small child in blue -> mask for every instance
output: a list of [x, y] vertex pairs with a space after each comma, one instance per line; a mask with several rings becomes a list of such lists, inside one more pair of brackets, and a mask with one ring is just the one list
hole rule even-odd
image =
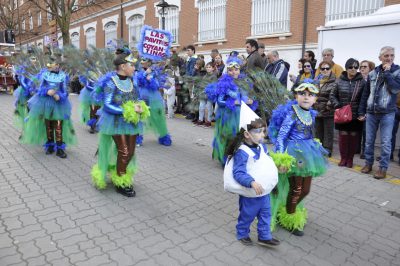
[[257, 216], [258, 221], [257, 228], [259, 245], [273, 247], [279, 245], [280, 241], [274, 238], [271, 233], [271, 206], [269, 194], [276, 185], [278, 181], [278, 170], [268, 153], [266, 145], [262, 143], [265, 136], [266, 123], [261, 119], [248, 107], [248, 112], [253, 112], [253, 119], [248, 123], [242, 124], [244, 114], [242, 106], [240, 122], [241, 126], [240, 131], [228, 147], [226, 151], [228, 159], [224, 172], [224, 184], [225, 190], [234, 193], [239, 194], [239, 212], [238, 223], [236, 227], [237, 234], [237, 239], [245, 245], [252, 245], [252, 241], [249, 235], [251, 224]]

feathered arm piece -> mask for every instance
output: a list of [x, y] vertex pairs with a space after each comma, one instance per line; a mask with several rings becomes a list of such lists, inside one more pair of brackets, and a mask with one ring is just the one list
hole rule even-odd
[[217, 100], [217, 92], [216, 94], [217, 88], [217, 83], [215, 82], [206, 86], [206, 88], [204, 90], [205, 94], [206, 93], [208, 100], [209, 100], [215, 103]]
[[59, 89], [56, 93], [60, 98], [60, 102], [62, 102], [66, 100], [68, 96], [67, 86], [68, 82], [68, 78], [69, 79], [67, 74], [64, 75], [66, 75], [64, 80], [60, 83], [59, 88]]
[[[122, 106], [123, 110], [123, 114], [124, 120], [131, 123], [136, 124], [140, 121], [142, 121], [146, 119], [150, 116], [150, 112], [149, 108], [145, 103], [144, 101], [140, 101], [136, 102], [132, 101], [126, 101]], [[138, 105], [141, 107], [142, 111], [143, 112], [139, 113], [135, 111], [135, 106]]]
[[279, 132], [284, 121], [287, 117], [288, 114], [292, 112], [292, 106], [298, 102], [294, 100], [293, 101], [289, 101], [285, 104], [284, 105], [280, 105], [272, 112], [272, 116], [270, 120], [270, 124], [268, 130], [269, 136], [272, 143], [276, 143], [278, 136]]
[[286, 152], [285, 153], [281, 153], [277, 152], [278, 153], [272, 152], [270, 152], [270, 155], [278, 169], [285, 169], [286, 171], [290, 171], [295, 162], [296, 161], [294, 157], [290, 155]]
[[232, 110], [234, 110], [236, 105], [236, 101], [240, 102], [240, 98], [239, 89], [237, 85], [235, 83], [233, 78], [228, 75], [223, 75], [220, 79], [217, 84], [217, 89], [216, 94], [218, 95], [217, 100], [218, 105], [222, 107], [227, 107]]
[[96, 103], [101, 104], [104, 102], [104, 89], [107, 85], [107, 83], [111, 81], [112, 75], [113, 77], [116, 73], [113, 71], [114, 72], [109, 72], [102, 76], [98, 79], [94, 86], [94, 88], [91, 94], [92, 99], [96, 102]]

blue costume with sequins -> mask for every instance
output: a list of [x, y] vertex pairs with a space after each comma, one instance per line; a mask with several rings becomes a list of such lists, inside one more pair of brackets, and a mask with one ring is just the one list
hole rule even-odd
[[[47, 137], [47, 141], [44, 146], [47, 154], [51, 153], [55, 150], [60, 150], [64, 151], [66, 144], [76, 144], [76, 138], [71, 119], [71, 105], [68, 96], [68, 90], [67, 86], [69, 79], [68, 75], [62, 71], [52, 72], [46, 69], [40, 77], [40, 85], [37, 92], [28, 102], [28, 106], [30, 110], [27, 118], [27, 122], [24, 134], [22, 140], [24, 143], [35, 144], [43, 144]], [[57, 100], [52, 96], [48, 95], [49, 90], [54, 90], [59, 99]], [[56, 144], [54, 141], [54, 134], [55, 138]]]
[[36, 92], [37, 87], [35, 83], [41, 76], [42, 72], [40, 72], [36, 75], [30, 78], [30, 74], [25, 71], [24, 67], [21, 66], [16, 69], [16, 74], [18, 74], [18, 79], [20, 86], [15, 90], [13, 95], [15, 100], [14, 105], [15, 105], [16, 125], [21, 128], [25, 127], [24, 126], [24, 121], [28, 114], [28, 101]]
[[101, 92], [97, 92], [97, 96], [93, 95], [97, 101], [102, 99], [102, 108], [97, 112], [100, 116], [97, 125], [99, 129], [99, 138], [98, 163], [92, 168], [92, 181], [97, 188], [102, 189], [106, 188], [106, 174], [110, 173], [113, 184], [117, 187], [128, 188], [133, 186], [133, 176], [136, 171], [136, 166], [134, 154], [134, 148], [136, 144], [136, 137], [139, 133], [139, 129], [141, 126], [141, 122], [136, 124], [126, 121], [124, 117], [124, 110], [122, 106], [126, 103], [132, 101], [136, 102], [139, 96], [135, 79], [128, 77], [121, 77], [112, 71], [99, 79]]
[[139, 129], [138, 126], [131, 123], [125, 121], [123, 117], [123, 110], [121, 106], [124, 102], [138, 100], [138, 91], [134, 85], [134, 81], [130, 78], [123, 80], [119, 79], [118, 75], [114, 75], [107, 83], [104, 89], [104, 98], [103, 107], [99, 111], [100, 117], [98, 123], [99, 132], [102, 134], [111, 135], [135, 135], [139, 133]]
[[289, 155], [293, 156], [296, 159], [297, 163], [296, 167], [293, 167], [289, 174], [299, 176], [310, 176], [315, 177], [324, 174], [326, 170], [327, 161], [324, 155], [327, 155], [326, 151], [317, 140], [314, 139], [313, 132], [313, 126], [317, 112], [313, 110], [303, 110], [299, 105], [295, 104], [291, 106], [293, 107], [287, 114], [280, 128], [275, 144], [275, 150], [281, 153], [287, 151]]
[[100, 108], [100, 104], [91, 96], [95, 88], [96, 81], [93, 80], [83, 75], [79, 76], [79, 77], [80, 84], [84, 84], [84, 88], [80, 92], [79, 96], [80, 106], [81, 122], [90, 126], [92, 130], [91, 133], [95, 129], [98, 118], [96, 114], [97, 110]]
[[224, 74], [218, 81], [217, 83], [209, 86], [204, 90], [209, 99], [216, 101], [218, 107], [215, 118], [216, 119], [213, 143], [212, 142], [213, 150], [212, 157], [217, 160], [224, 166], [226, 161], [225, 149], [231, 139], [236, 135], [239, 130], [240, 108], [241, 101], [247, 102], [248, 99], [246, 91], [241, 88], [236, 84], [235, 79], [227, 74]]
[[[135, 77], [136, 77], [139, 89], [140, 99], [144, 100], [150, 108], [150, 116], [148, 120], [144, 123], [145, 128], [150, 130], [154, 132], [158, 135], [159, 139], [158, 140], [161, 145], [168, 146], [172, 144], [171, 138], [168, 132], [165, 116], [164, 102], [160, 92], [160, 82], [165, 83], [161, 79], [159, 71], [153, 70], [151, 74], [146, 73], [146, 70], [142, 69], [136, 73]], [[141, 128], [141, 132], [137, 139], [137, 143], [141, 145], [143, 141], [143, 128]], [[146, 79], [149, 74], [151, 76], [150, 80]]]
[[291, 231], [302, 232], [307, 219], [307, 212], [302, 201], [309, 194], [312, 178], [324, 174], [328, 166], [328, 162], [325, 156], [329, 153], [324, 149], [318, 140], [314, 139], [313, 134], [313, 126], [317, 112], [311, 109], [307, 110], [301, 108], [296, 101], [290, 101], [285, 106], [280, 106], [274, 111], [270, 122], [269, 131], [270, 138], [275, 144], [275, 151], [281, 153], [286, 152], [295, 158], [295, 164], [286, 174], [280, 174], [278, 186], [279, 194], [272, 197], [273, 206], [277, 211], [277, 221], [284, 227]]

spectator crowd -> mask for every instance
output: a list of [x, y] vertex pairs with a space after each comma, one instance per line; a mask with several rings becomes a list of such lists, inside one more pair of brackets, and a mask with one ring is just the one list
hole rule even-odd
[[[319, 89], [319, 94], [316, 102], [313, 107], [318, 113], [314, 130], [316, 138], [320, 139], [323, 146], [331, 157], [334, 143], [334, 130], [338, 130], [338, 143], [340, 155], [339, 166], [352, 168], [355, 154], [360, 154], [360, 158], [365, 160], [365, 165], [362, 169], [362, 173], [371, 173], [374, 160], [379, 161], [379, 169], [373, 174], [376, 179], [385, 179], [390, 160], [395, 160], [396, 135], [399, 127], [400, 115], [400, 67], [394, 63], [395, 52], [393, 47], [387, 46], [383, 47], [377, 54], [381, 63], [376, 67], [371, 58], [360, 61], [350, 57], [343, 67], [334, 62], [334, 50], [330, 48], [323, 49], [320, 63], [316, 60], [314, 52], [310, 50], [305, 51], [303, 57], [298, 60], [298, 74], [289, 73], [291, 65], [279, 56], [279, 52], [275, 50], [265, 50], [265, 45], [249, 38], [245, 43], [247, 58], [233, 50], [229, 56], [238, 56], [243, 62], [241, 69], [242, 74], [250, 70], [260, 69], [275, 77], [284, 87], [288, 87], [288, 79], [292, 84], [292, 91], [302, 83], [312, 81]], [[179, 52], [176, 48], [172, 48], [172, 56], [167, 65], [173, 77], [174, 86], [164, 91], [168, 118], [173, 118], [175, 114], [181, 114], [193, 121], [194, 125], [209, 128], [214, 120], [215, 109], [219, 107], [209, 101], [203, 92], [206, 85], [216, 81], [226, 70], [224, 62], [227, 58], [220, 54], [217, 49], [213, 49], [209, 56], [210, 60], [206, 62], [204, 55], [197, 55], [194, 45], [189, 45]], [[345, 109], [350, 110], [351, 119], [345, 123], [334, 118]], [[378, 129], [380, 133], [381, 152], [380, 156], [374, 156], [374, 150]], [[397, 160], [400, 165], [400, 150], [397, 156]], [[188, 108], [194, 104], [197, 108]]]

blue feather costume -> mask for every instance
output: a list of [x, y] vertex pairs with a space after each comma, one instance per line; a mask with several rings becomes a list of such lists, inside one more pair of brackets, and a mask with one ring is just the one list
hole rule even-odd
[[[47, 151], [55, 149], [65, 150], [65, 144], [76, 144], [76, 139], [75, 132], [71, 120], [71, 105], [68, 96], [67, 86], [69, 78], [67, 74], [62, 71], [54, 72], [47, 70], [45, 70], [41, 76], [40, 81], [40, 85], [37, 92], [28, 102], [28, 106], [30, 110], [27, 119], [26, 126], [22, 141], [29, 144], [42, 144], [47, 139], [46, 143], [44, 146]], [[59, 99], [58, 101], [52, 96], [48, 95], [49, 90], [54, 90]], [[57, 146], [54, 142], [54, 133], [56, 136]]]

